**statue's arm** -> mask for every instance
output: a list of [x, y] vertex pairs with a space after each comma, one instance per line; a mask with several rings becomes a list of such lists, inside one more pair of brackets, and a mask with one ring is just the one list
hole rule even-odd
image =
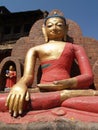
[[90, 65], [89, 60], [85, 52], [84, 48], [78, 45], [73, 45], [73, 46], [75, 57], [77, 61], [80, 71], [80, 75], [67, 79], [63, 80], [57, 81], [54, 82], [55, 85], [59, 85], [62, 84], [62, 87], [60, 88], [65, 89], [88, 89], [89, 87], [93, 82], [93, 75], [92, 70]]
[[93, 82], [93, 77], [94, 79], [92, 69], [90, 64], [89, 61], [88, 57], [83, 47], [82, 47], [78, 45], [74, 45], [74, 48], [75, 56], [77, 60], [80, 71], [81, 74], [78, 76], [76, 76], [77, 82], [77, 88], [82, 88], [80, 89], [88, 88], [89, 88], [89, 87]]
[[19, 115], [20, 114], [22, 114], [23, 110], [23, 105], [25, 100], [28, 101], [30, 97], [28, 90], [28, 86], [29, 86], [33, 83], [34, 71], [34, 70], [36, 58], [36, 55], [37, 57], [35, 49], [31, 48], [28, 52], [26, 56], [24, 68], [24, 72], [23, 76], [12, 88], [7, 98], [6, 105], [7, 107], [8, 105], [9, 111], [14, 117], [15, 117]]
[[28, 52], [25, 59], [24, 68], [24, 72], [23, 76], [20, 81], [23, 82], [28, 86], [32, 85], [34, 77], [34, 70], [37, 57], [37, 53], [35, 48], [31, 48]]

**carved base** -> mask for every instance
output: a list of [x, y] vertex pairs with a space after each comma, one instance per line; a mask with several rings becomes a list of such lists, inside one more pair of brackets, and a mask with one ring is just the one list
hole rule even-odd
[[[9, 114], [7, 109], [4, 104], [5, 104], [5, 100], [7, 95], [5, 94], [1, 94], [0, 103], [1, 101], [0, 108], [1, 112], [0, 113], [0, 130], [36, 130], [53, 130], [51, 129], [60, 130], [79, 130], [83, 129], [84, 130], [93, 130], [98, 129], [98, 113], [95, 108], [95, 111], [94, 112], [92, 111], [87, 112], [87, 111], [72, 109], [71, 107], [69, 108], [64, 105], [64, 107], [58, 107], [50, 109], [45, 110], [46, 106], [45, 108], [44, 106], [44, 110], [36, 110], [32, 110], [26, 113], [20, 117], [15, 118], [13, 117]], [[96, 101], [98, 101], [98, 97], [94, 97], [90, 98], [93, 99], [93, 104], [94, 102], [94, 99], [97, 99]], [[32, 106], [34, 106], [34, 99], [32, 103]], [[85, 106], [89, 106], [87, 104], [83, 106], [82, 107], [85, 108]], [[54, 100], [52, 100], [53, 102], [54, 104]], [[92, 107], [93, 110], [94, 108], [95, 107]], [[66, 100], [68, 101], [70, 100]], [[68, 106], [68, 102], [67, 103]], [[94, 104], [92, 105], [94, 106]], [[81, 107], [81, 105], [79, 106]], [[97, 106], [96, 108], [98, 108]], [[95, 103], [96, 105], [96, 102]]]
[[98, 115], [97, 113], [93, 113], [81, 111], [79, 111], [72, 109], [61, 107], [56, 108], [47, 110], [35, 111], [31, 111], [27, 113], [21, 117], [15, 118], [10, 116], [8, 112], [0, 112], [0, 130], [14, 130], [12, 129], [19, 130], [54, 130], [52, 129], [59, 130], [82, 130], [80, 129], [87, 130], [93, 130], [98, 129]]

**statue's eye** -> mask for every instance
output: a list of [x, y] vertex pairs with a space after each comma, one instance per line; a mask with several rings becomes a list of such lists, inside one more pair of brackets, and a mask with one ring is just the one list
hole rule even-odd
[[58, 26], [62, 27], [64, 25], [61, 23], [57, 23]]
[[47, 27], [49, 28], [53, 25], [51, 23], [46, 25], [48, 26]]

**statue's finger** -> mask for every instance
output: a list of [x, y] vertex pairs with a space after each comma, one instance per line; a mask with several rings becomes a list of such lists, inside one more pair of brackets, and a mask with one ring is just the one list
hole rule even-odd
[[14, 111], [13, 113], [13, 117], [17, 117], [18, 113], [17, 115], [17, 111]]
[[13, 106], [13, 116], [16, 117], [19, 113], [18, 105], [19, 106], [20, 95], [17, 95], [15, 98]]
[[23, 110], [24, 97], [22, 96], [20, 96], [20, 98], [18, 106], [19, 114], [22, 114]]
[[29, 101], [30, 97], [30, 93], [27, 91], [26, 93], [25, 100], [28, 101]]
[[11, 98], [11, 94], [9, 94], [6, 100], [5, 105], [6, 106], [10, 107], [9, 106], [10, 98]]
[[41, 87], [43, 85], [41, 84], [37, 84], [38, 87]]
[[59, 81], [53, 81], [53, 84], [57, 85], [58, 83], [59, 85]]
[[14, 102], [16, 95], [11, 95], [9, 105], [9, 112], [12, 113], [13, 111]]

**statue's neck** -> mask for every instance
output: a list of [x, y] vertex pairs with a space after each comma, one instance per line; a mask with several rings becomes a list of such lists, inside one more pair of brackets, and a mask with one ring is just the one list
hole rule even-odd
[[64, 41], [60, 40], [49, 40], [48, 44], [49, 43], [57, 43], [55, 44], [60, 43], [66, 43]]
[[63, 42], [63, 40], [61, 39], [57, 39], [53, 40], [49, 40], [49, 42]]

